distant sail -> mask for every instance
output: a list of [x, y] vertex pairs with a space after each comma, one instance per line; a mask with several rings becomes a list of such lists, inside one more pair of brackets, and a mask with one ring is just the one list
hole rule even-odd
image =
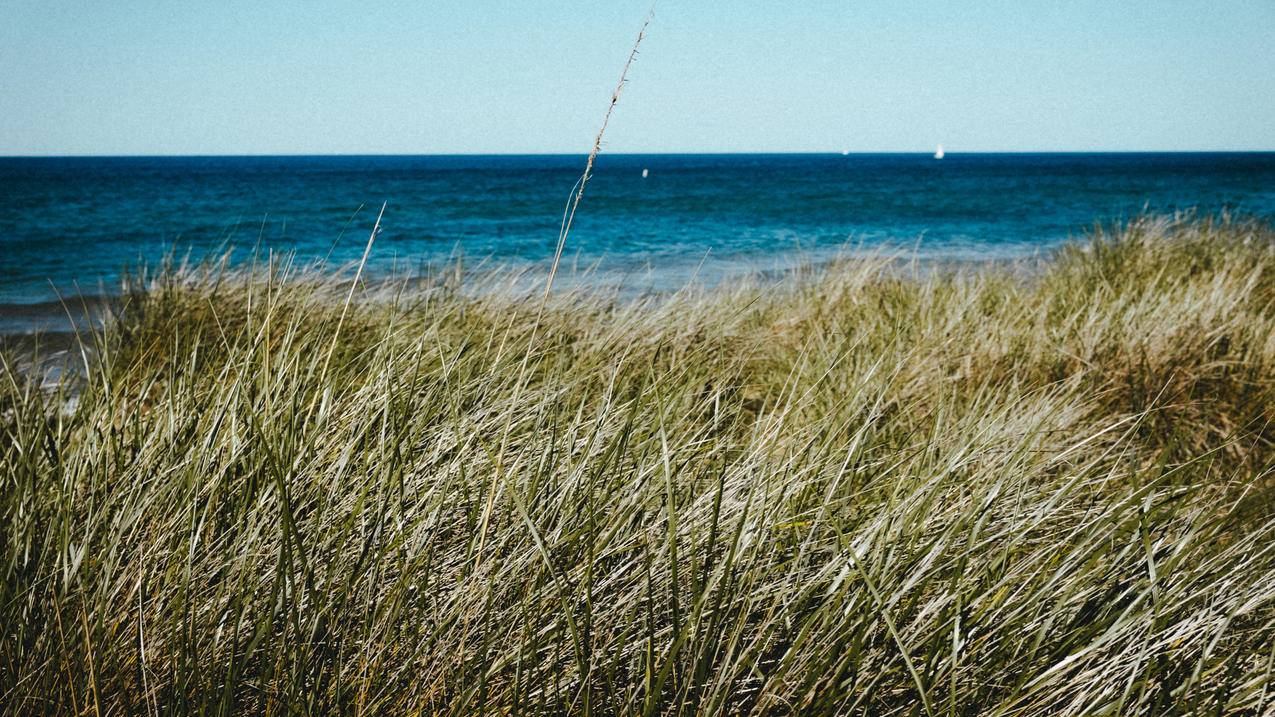
[[944, 147], [940, 144], [939, 144], [934, 154], [934, 159], [943, 159], [945, 155]]
[[642, 177], [646, 179], [649, 175], [649, 169], [645, 168], [642, 171]]

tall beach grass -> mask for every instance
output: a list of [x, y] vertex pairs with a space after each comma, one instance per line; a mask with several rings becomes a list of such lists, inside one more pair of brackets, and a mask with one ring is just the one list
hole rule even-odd
[[855, 259], [812, 268], [781, 280], [627, 300], [584, 289], [531, 298], [497, 290], [471, 291], [463, 274], [412, 287], [369, 287], [281, 262], [253, 272], [211, 268], [162, 274], [130, 290], [119, 318], [88, 339], [81, 376], [50, 387], [7, 355], [0, 371], [0, 701], [6, 714], [717, 714], [1030, 715], [1271, 714], [1275, 707], [1275, 273], [1275, 232], [1249, 221], [1146, 219], [1066, 247], [1033, 271], [907, 272], [886, 259]]

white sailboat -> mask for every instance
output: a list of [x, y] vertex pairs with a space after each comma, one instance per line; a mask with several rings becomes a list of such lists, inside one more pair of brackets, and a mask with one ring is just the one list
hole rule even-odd
[[945, 155], [944, 147], [940, 144], [939, 144], [934, 154], [934, 159], [943, 159]]

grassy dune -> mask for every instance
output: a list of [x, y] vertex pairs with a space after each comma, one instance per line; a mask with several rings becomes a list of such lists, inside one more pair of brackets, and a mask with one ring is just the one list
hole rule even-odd
[[352, 294], [347, 279], [304, 272], [188, 272], [154, 280], [99, 337], [78, 397], [38, 386], [7, 357], [0, 383], [0, 630], [0, 695], [7, 714], [335, 713], [498, 714], [1271, 714], [1275, 699], [1275, 232], [1246, 222], [1145, 220], [1063, 250], [1035, 271], [909, 272], [885, 260], [853, 260], [783, 280], [625, 302], [585, 291], [522, 299], [441, 278], [426, 290]]

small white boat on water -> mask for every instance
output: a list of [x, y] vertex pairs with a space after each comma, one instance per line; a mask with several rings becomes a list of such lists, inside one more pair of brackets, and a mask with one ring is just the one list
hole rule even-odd
[[934, 154], [934, 160], [943, 159], [945, 155], [944, 147], [940, 144], [939, 144]]

